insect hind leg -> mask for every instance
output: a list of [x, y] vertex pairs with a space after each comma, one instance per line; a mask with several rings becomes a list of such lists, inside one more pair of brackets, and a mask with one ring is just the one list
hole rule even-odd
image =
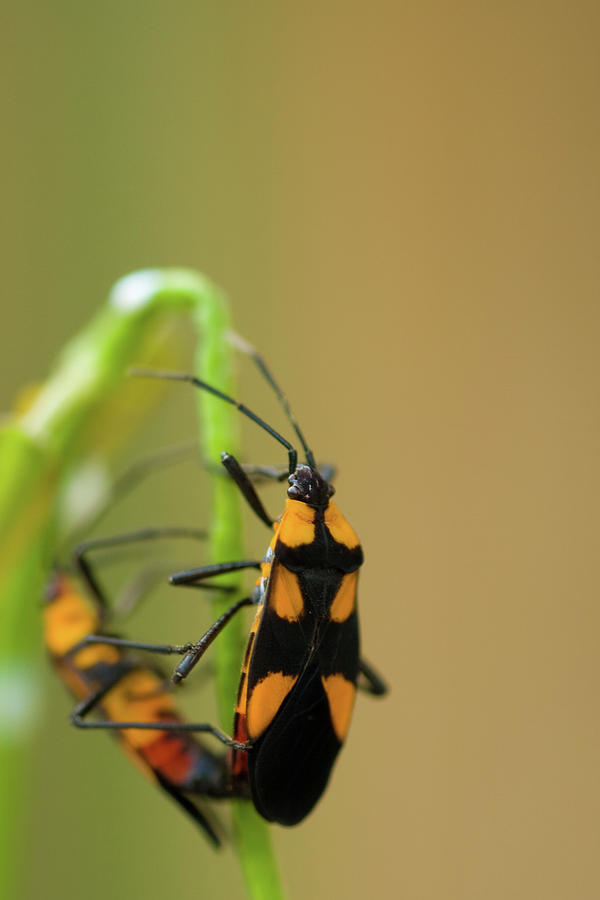
[[383, 679], [370, 664], [361, 658], [359, 662], [359, 669], [360, 673], [363, 677], [363, 681], [358, 684], [359, 688], [374, 696], [383, 696], [388, 693], [389, 689], [387, 685]]

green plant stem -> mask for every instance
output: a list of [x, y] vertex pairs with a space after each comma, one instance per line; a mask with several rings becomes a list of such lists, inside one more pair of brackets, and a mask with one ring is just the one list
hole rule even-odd
[[[252, 804], [242, 801], [233, 801], [233, 818], [236, 843], [250, 896], [256, 900], [278, 900], [283, 897], [267, 824], [256, 812]], [[205, 337], [199, 356], [197, 367], [199, 377], [227, 392], [235, 394], [232, 373], [231, 351], [223, 334], [229, 325], [225, 305], [215, 302], [201, 309], [202, 324], [200, 330]], [[214, 562], [244, 558], [239, 493], [232, 481], [226, 478], [215, 478], [214, 483], [213, 522], [211, 533], [211, 552]], [[240, 663], [243, 640], [242, 620], [234, 617], [217, 643], [217, 698], [221, 726], [227, 733], [231, 729], [232, 715], [240, 674]], [[203, 445], [206, 459], [219, 462], [222, 450], [237, 454], [239, 413], [234, 408], [205, 392], [201, 392], [198, 397]], [[215, 601], [215, 618], [232, 602], [230, 597], [227, 601]], [[230, 582], [239, 586], [241, 576], [233, 576]]]
[[[184, 269], [140, 271], [117, 282], [105, 307], [80, 334], [65, 347], [55, 369], [26, 413], [16, 417], [0, 430], [0, 740], [0, 897], [18, 896], [19, 848], [24, 805], [23, 787], [32, 734], [36, 692], [34, 683], [41, 644], [36, 604], [57, 544], [56, 497], [60, 482], [85, 451], [85, 436], [93, 427], [100, 406], [118, 394], [127, 366], [141, 362], [147, 338], [158, 335], [168, 318], [190, 310], [204, 342], [200, 360], [202, 376], [228, 390], [232, 380], [230, 354], [225, 345], [226, 305], [215, 287], [201, 275]], [[257, 817], [250, 803], [235, 803], [235, 831], [240, 858], [251, 898], [269, 900], [282, 897], [265, 823]], [[226, 479], [216, 478], [212, 550], [215, 559], [235, 558], [241, 554], [241, 524], [237, 491]], [[239, 676], [241, 636], [241, 622], [230, 626], [216, 644], [219, 711], [223, 724], [230, 728], [236, 680]], [[208, 458], [218, 458], [218, 451], [236, 448], [236, 426], [228, 405], [202, 396], [201, 431]]]

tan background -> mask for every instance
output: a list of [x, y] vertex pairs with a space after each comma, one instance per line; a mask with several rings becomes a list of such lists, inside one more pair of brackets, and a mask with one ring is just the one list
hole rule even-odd
[[[368, 555], [361, 586], [364, 650], [389, 678], [393, 693], [382, 703], [360, 698], [350, 739], [327, 796], [303, 827], [274, 833], [290, 897], [446, 900], [600, 897], [598, 668], [599, 382], [598, 373], [600, 10], [597, 3], [384, 3], [352, 4], [63, 2], [14, 4], [2, 33], [2, 83], [8, 99], [3, 142], [3, 249], [2, 404], [8, 407], [19, 384], [43, 376], [62, 341], [88, 320], [117, 276], [144, 265], [184, 264], [201, 268], [228, 289], [238, 329], [262, 348], [282, 381], [319, 456], [339, 463], [338, 501], [361, 535]], [[64, 722], [70, 705], [49, 674], [39, 752], [32, 784], [24, 898], [243, 897], [235, 862], [228, 851], [216, 858], [177, 810], [144, 783], [104, 736], [73, 733]], [[130, 521], [200, 521], [182, 473], [174, 475], [159, 514], [149, 496]], [[155, 605], [143, 626], [147, 636], [184, 640], [189, 598], [165, 619]], [[259, 381], [244, 367], [243, 397], [262, 412], [275, 409]], [[248, 458], [278, 460], [277, 448], [248, 428]], [[250, 525], [249, 546], [263, 544], [263, 531]], [[192, 415], [187, 395], [180, 415]]]

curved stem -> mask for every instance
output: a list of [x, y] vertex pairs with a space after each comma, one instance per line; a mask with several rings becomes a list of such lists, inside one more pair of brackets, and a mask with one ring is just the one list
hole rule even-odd
[[[245, 801], [233, 801], [234, 832], [242, 867], [250, 896], [256, 900], [279, 900], [283, 897], [267, 824], [256, 812], [252, 804]], [[212, 303], [199, 310], [201, 319], [200, 332], [205, 336], [198, 355], [197, 373], [199, 378], [229, 393], [235, 393], [233, 383], [231, 349], [224, 336], [229, 324], [226, 307], [221, 303]], [[231, 479], [215, 477], [210, 551], [214, 562], [244, 558], [239, 490]], [[215, 645], [218, 707], [221, 727], [230, 730], [240, 672], [244, 636], [241, 619], [237, 618], [230, 623]], [[198, 391], [198, 400], [201, 425], [201, 438], [206, 459], [219, 465], [221, 451], [238, 455], [238, 414], [236, 409], [203, 391]], [[215, 619], [231, 602], [231, 597], [215, 601]], [[240, 587], [242, 575], [231, 575], [231, 583]]]
[[[9, 420], [0, 430], [0, 714], [0, 896], [17, 896], [21, 856], [24, 799], [27, 759], [31, 745], [36, 697], [36, 676], [40, 646], [36, 598], [41, 596], [44, 579], [61, 536], [57, 520], [57, 495], [60, 484], [85, 453], [86, 437], [94, 430], [100, 409], [118, 395], [127, 367], [142, 360], [149, 340], [158, 336], [167, 319], [190, 310], [203, 341], [199, 364], [202, 377], [228, 390], [232, 379], [230, 353], [223, 335], [227, 322], [226, 304], [217, 289], [199, 273], [183, 269], [139, 271], [118, 281], [105, 306], [84, 330], [65, 346], [54, 370], [26, 412]], [[265, 823], [258, 818], [250, 804], [237, 803], [234, 810], [235, 829], [241, 862], [251, 897], [278, 900], [281, 892]], [[211, 551], [215, 559], [234, 558], [231, 553], [241, 554], [241, 521], [235, 487], [225, 479], [216, 479]], [[217, 643], [217, 686], [221, 719], [229, 728], [241, 655], [241, 623]], [[209, 458], [216, 458], [221, 449], [235, 450], [236, 429], [231, 410], [214, 398], [201, 397], [201, 435]]]

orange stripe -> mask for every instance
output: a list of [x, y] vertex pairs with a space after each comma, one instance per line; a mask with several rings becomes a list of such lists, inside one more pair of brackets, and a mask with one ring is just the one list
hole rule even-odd
[[339, 511], [337, 506], [331, 499], [324, 515], [324, 521], [331, 535], [336, 541], [345, 545], [349, 550], [359, 546], [359, 539], [348, 522]]
[[321, 678], [328, 699], [333, 726], [339, 741], [343, 742], [345, 738], [350, 724], [356, 691], [355, 685], [340, 674], [336, 674]]
[[287, 498], [285, 508], [277, 532], [277, 536], [287, 547], [296, 547], [312, 543], [315, 537], [314, 510], [305, 503]]
[[256, 739], [263, 733], [273, 720], [282, 703], [298, 679], [298, 675], [288, 675], [281, 672], [272, 672], [255, 684], [247, 703], [247, 726], [249, 738]]
[[304, 602], [296, 574], [279, 564], [275, 568], [271, 577], [271, 583], [269, 588], [268, 605], [279, 617], [291, 622], [297, 622], [304, 613]]
[[355, 604], [357, 580], [357, 573], [353, 572], [343, 576], [340, 586], [331, 606], [330, 613], [332, 620], [336, 622], [342, 622], [346, 621], [355, 609]]

